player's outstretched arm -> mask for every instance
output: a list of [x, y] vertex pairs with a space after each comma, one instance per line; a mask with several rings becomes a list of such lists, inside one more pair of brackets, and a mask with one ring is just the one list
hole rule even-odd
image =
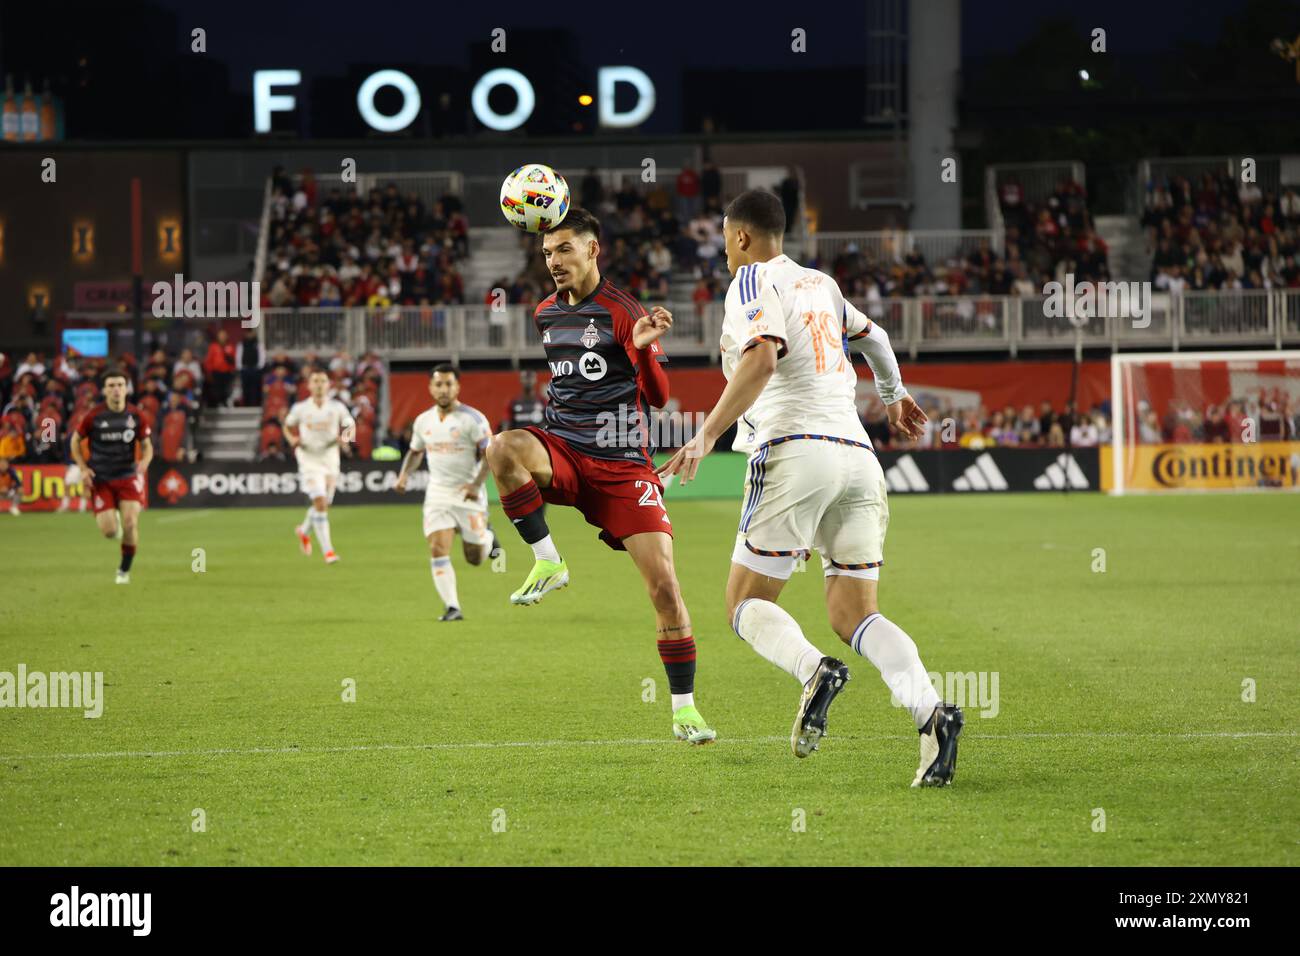
[[844, 328], [850, 347], [862, 353], [871, 369], [877, 390], [886, 408], [890, 425], [899, 433], [910, 440], [922, 437], [922, 426], [929, 418], [903, 388], [899, 366], [888, 335], [882, 327], [873, 323], [847, 300], [844, 304]]
[[717, 404], [707, 417], [698, 433], [656, 471], [662, 477], [677, 474], [683, 486], [694, 478], [700, 459], [709, 453], [720, 437], [758, 398], [777, 367], [777, 342], [763, 338], [745, 352]]

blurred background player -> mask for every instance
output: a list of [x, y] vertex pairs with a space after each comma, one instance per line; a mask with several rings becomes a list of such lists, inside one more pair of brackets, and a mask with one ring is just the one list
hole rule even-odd
[[435, 588], [446, 609], [439, 621], [458, 621], [463, 619], [451, 557], [452, 542], [458, 530], [462, 538], [464, 558], [472, 566], [480, 565], [486, 556], [498, 553], [497, 542], [488, 522], [488, 503], [484, 484], [489, 471], [485, 453], [492, 433], [484, 413], [459, 401], [459, 373], [452, 365], [444, 364], [433, 368], [428, 389], [436, 404], [415, 418], [412, 430], [411, 443], [396, 484], [397, 491], [405, 492], [409, 475], [418, 468], [422, 455], [428, 460], [429, 476], [423, 509], [423, 531], [430, 548], [431, 571]]
[[8, 458], [0, 457], [0, 508], [8, 511], [11, 515], [16, 516], [20, 515], [19, 505], [21, 497], [21, 478]]
[[284, 430], [298, 462], [302, 488], [312, 501], [303, 523], [294, 529], [303, 553], [310, 556], [312, 547], [310, 534], [313, 530], [322, 550], [325, 563], [330, 564], [339, 561], [331, 542], [328, 508], [333, 499], [341, 469], [340, 449], [351, 442], [355, 433], [355, 421], [343, 403], [328, 397], [330, 385], [328, 373], [316, 368], [309, 375], [309, 398], [294, 404], [284, 420]]
[[807, 757], [825, 733], [827, 708], [850, 677], [846, 665], [815, 648], [777, 600], [796, 563], [814, 548], [822, 555], [829, 622], [844, 643], [876, 665], [896, 698], [909, 708], [921, 737], [921, 762], [912, 786], [944, 785], [952, 780], [963, 713], [939, 699], [911, 637], [877, 611], [877, 588], [888, 516], [885, 478], [856, 410], [848, 341], [861, 341], [891, 423], [909, 438], [918, 435], [926, 416], [906, 393], [887, 335], [848, 304], [831, 276], [799, 265], [781, 252], [786, 219], [778, 197], [761, 189], [741, 193], [727, 208], [724, 229], [728, 266], [734, 277], [727, 296], [721, 343], [727, 386], [698, 434], [658, 470], [661, 475], [680, 474], [683, 484], [694, 477], [700, 459], [742, 414], [756, 431], [726, 594], [733, 630], [763, 656], [805, 685], [790, 738], [796, 757]]
[[526, 606], [568, 583], [569, 572], [553, 541], [541, 509], [543, 501], [577, 508], [611, 548], [627, 551], [643, 577], [656, 614], [658, 649], [670, 683], [675, 737], [696, 744], [708, 743], [716, 737], [697, 710], [693, 698], [696, 652], [691, 624], [674, 571], [671, 524], [662, 500], [662, 485], [654, 471], [646, 430], [634, 426], [649, 419], [651, 406], [662, 407], [668, 398], [668, 380], [659, 363], [666, 360], [656, 340], [672, 326], [671, 312], [657, 306], [649, 316], [634, 298], [599, 275], [600, 223], [592, 213], [575, 206], [559, 226], [542, 236], [543, 255], [557, 290], [538, 305], [534, 316], [552, 374], [542, 425], [504, 431], [493, 439], [487, 453], [505, 511], [535, 555], [535, 565], [521, 588], [510, 596], [513, 603]]
[[138, 406], [127, 404], [127, 376], [113, 369], [105, 375], [102, 386], [104, 400], [88, 411], [72, 436], [70, 446], [74, 460], [88, 486], [97, 525], [106, 537], [120, 539], [121, 560], [114, 579], [117, 584], [129, 584], [129, 574], [138, 546], [139, 533], [138, 520], [144, 501], [146, 473], [153, 454], [150, 429]]

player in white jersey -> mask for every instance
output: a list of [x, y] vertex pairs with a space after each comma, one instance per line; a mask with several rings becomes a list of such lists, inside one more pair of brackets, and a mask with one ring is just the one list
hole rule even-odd
[[311, 500], [304, 522], [294, 529], [304, 556], [312, 554], [311, 531], [315, 532], [327, 565], [339, 560], [331, 542], [328, 508], [333, 499], [341, 469], [340, 449], [354, 441], [356, 423], [347, 408], [339, 401], [328, 397], [330, 383], [328, 374], [322, 370], [312, 370], [308, 380], [310, 397], [293, 405], [284, 421], [284, 430], [296, 455], [302, 488]]
[[405, 492], [409, 475], [419, 467], [421, 457], [427, 458], [429, 474], [423, 509], [423, 532], [429, 544], [433, 584], [446, 609], [439, 621], [463, 621], [450, 553], [455, 533], [460, 532], [466, 562], [477, 567], [486, 556], [499, 554], [496, 539], [488, 523], [488, 504], [484, 485], [489, 469], [485, 453], [491, 434], [490, 424], [482, 412], [458, 401], [460, 387], [458, 371], [446, 363], [433, 368], [428, 388], [436, 404], [415, 418], [410, 446], [395, 487]]
[[845, 300], [832, 277], [797, 264], [781, 251], [786, 219], [779, 198], [764, 190], [749, 190], [729, 204], [724, 222], [728, 267], [734, 278], [727, 295], [721, 344], [727, 387], [697, 435], [658, 470], [664, 475], [680, 474], [683, 484], [694, 477], [700, 459], [738, 418], [738, 445], [750, 444], [749, 469], [726, 595], [733, 630], [765, 658], [795, 676], [804, 687], [791, 736], [795, 756], [807, 757], [824, 737], [828, 707], [849, 678], [848, 668], [809, 643], [796, 621], [775, 602], [798, 561], [818, 550], [823, 566], [830, 625], [843, 642], [875, 664], [896, 699], [909, 709], [921, 736], [921, 761], [912, 786], [944, 785], [952, 781], [963, 714], [936, 694], [912, 638], [877, 610], [877, 588], [888, 516], [885, 478], [855, 408], [855, 376], [848, 351], [851, 341], [864, 351], [892, 425], [906, 437], [916, 437], [927, 417], [905, 391], [888, 336]]

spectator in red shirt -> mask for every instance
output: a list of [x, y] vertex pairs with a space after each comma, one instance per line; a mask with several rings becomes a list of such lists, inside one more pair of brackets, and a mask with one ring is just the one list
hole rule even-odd
[[204, 363], [205, 382], [209, 383], [209, 405], [214, 406], [226, 404], [230, 397], [235, 365], [235, 346], [231, 343], [225, 330], [219, 328], [215, 339], [210, 345]]
[[683, 166], [676, 179], [677, 213], [679, 220], [688, 221], [694, 218], [700, 209], [700, 197], [701, 185], [699, 176], [689, 164]]

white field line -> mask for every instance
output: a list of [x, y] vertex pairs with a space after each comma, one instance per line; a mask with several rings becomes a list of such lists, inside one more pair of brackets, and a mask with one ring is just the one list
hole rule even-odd
[[[0, 755], [0, 761], [45, 759], [56, 760], [77, 760], [306, 754], [355, 753], [390, 751], [429, 751], [484, 750], [518, 748], [595, 747], [643, 746], [649, 745], [680, 746], [679, 742], [664, 738], [644, 739], [631, 738], [608, 740], [491, 741], [411, 744], [372, 744], [326, 747], [219, 748], [213, 749], [160, 751], [115, 751], [80, 753], [37, 753]], [[1080, 732], [993, 734], [965, 734], [963, 738], [966, 742], [1050, 739], [1157, 739], [1178, 740], [1213, 739], [1287, 738], [1300, 737], [1300, 731], [1269, 732], [1126, 733], [1122, 732]], [[910, 741], [910, 734], [837, 736], [836, 741]], [[738, 738], [719, 737], [718, 743], [736, 744], [786, 742], [789, 737], [779, 736]]]

